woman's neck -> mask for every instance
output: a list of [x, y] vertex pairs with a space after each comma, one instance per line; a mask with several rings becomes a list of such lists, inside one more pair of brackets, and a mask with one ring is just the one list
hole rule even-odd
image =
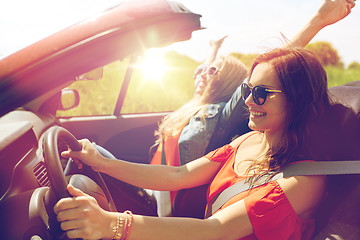
[[263, 135], [263, 143], [270, 149], [274, 146], [279, 143], [282, 137], [282, 131], [275, 131], [277, 132], [271, 131], [265, 131]]

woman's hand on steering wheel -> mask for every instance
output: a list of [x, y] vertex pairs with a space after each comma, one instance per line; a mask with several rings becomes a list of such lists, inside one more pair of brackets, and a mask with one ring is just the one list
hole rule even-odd
[[54, 207], [54, 211], [57, 216], [57, 219], [61, 224], [62, 231], [66, 231], [67, 236], [70, 238], [99, 239], [104, 237], [111, 238], [113, 234], [111, 227], [116, 220], [116, 214], [103, 210], [94, 198], [86, 194], [80, 190], [68, 184], [67, 191], [74, 197], [70, 198], [64, 198], [58, 201]]
[[106, 160], [97, 150], [91, 142], [87, 139], [83, 139], [78, 141], [81, 145], [82, 147], [81, 151], [74, 151], [70, 149], [61, 153], [61, 156], [67, 158], [72, 158], [73, 160], [77, 165], [80, 170], [83, 166], [83, 163], [89, 166], [95, 171], [101, 171], [103, 168], [104, 164]]

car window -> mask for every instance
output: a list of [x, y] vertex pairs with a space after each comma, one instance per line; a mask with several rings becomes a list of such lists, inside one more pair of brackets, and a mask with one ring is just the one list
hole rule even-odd
[[[159, 56], [150, 56], [138, 57], [132, 73], [131, 79], [119, 114], [155, 113], [175, 110], [191, 99], [194, 93], [194, 82], [192, 78], [194, 70], [197, 67], [198, 63], [185, 56], [180, 55], [174, 52], [169, 52], [161, 55], [161, 59]], [[75, 82], [66, 88], [76, 89], [79, 92], [80, 100], [79, 106], [69, 110], [63, 111], [57, 111], [57, 117], [86, 116], [90, 116], [113, 115], [115, 110], [121, 88], [124, 84], [124, 78], [130, 64], [130, 58], [114, 62], [103, 67], [103, 75], [101, 79], [95, 80], [80, 80]]]
[[74, 89], [79, 92], [80, 101], [78, 106], [72, 109], [64, 111], [57, 111], [57, 117], [82, 116], [109, 115], [113, 113], [115, 106], [117, 97], [124, 78], [125, 72], [127, 65], [128, 59], [121, 61], [117, 61], [103, 67], [103, 76], [101, 79], [93, 80], [82, 80], [76, 81], [66, 88]]

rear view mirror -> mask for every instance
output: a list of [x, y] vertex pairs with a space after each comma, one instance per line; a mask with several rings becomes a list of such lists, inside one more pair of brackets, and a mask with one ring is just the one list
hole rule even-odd
[[63, 89], [61, 92], [61, 99], [58, 110], [68, 110], [73, 108], [79, 105], [80, 98], [79, 95], [78, 91], [74, 89]]
[[81, 76], [76, 77], [76, 80], [98, 80], [102, 79], [103, 75], [103, 68], [101, 67], [94, 69], [90, 71], [80, 75]]

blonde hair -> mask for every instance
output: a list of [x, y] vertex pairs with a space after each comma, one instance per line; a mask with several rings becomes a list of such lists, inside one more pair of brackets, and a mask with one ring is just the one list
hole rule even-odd
[[231, 56], [218, 58], [223, 61], [221, 67], [217, 74], [211, 78], [209, 80], [204, 92], [201, 96], [196, 96], [177, 110], [165, 117], [160, 124], [158, 130], [154, 133], [158, 137], [158, 141], [163, 137], [179, 134], [189, 122], [191, 117], [198, 113], [204, 122], [204, 113], [208, 105], [211, 104], [229, 101], [232, 95], [247, 76], [248, 72], [244, 64], [239, 60]]

